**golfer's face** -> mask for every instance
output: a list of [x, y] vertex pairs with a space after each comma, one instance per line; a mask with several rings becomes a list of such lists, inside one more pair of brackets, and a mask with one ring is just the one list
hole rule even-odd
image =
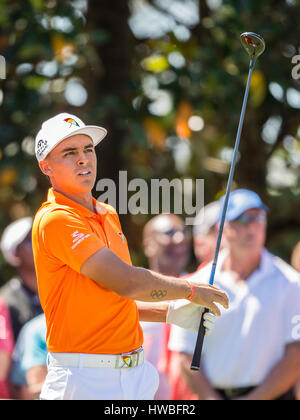
[[69, 192], [84, 193], [92, 189], [96, 181], [97, 161], [93, 143], [91, 139], [88, 136], [79, 134], [68, 138], [57, 145], [51, 152], [47, 158], [47, 164], [50, 171], [49, 175], [52, 185], [63, 192]]

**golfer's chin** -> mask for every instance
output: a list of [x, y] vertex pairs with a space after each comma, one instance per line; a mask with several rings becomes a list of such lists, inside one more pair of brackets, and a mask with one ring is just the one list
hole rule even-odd
[[61, 186], [54, 188], [58, 191], [68, 196], [70, 194], [79, 196], [89, 194], [93, 188], [94, 184], [95, 183], [91, 180], [86, 179], [84, 180], [80, 180], [79, 183], [77, 179], [75, 183], [75, 181], [64, 185], [59, 185]]
[[96, 180], [96, 176], [95, 176], [91, 174], [88, 176], [83, 177], [81, 176], [77, 176], [76, 180], [76, 184], [77, 184], [79, 188], [90, 189], [91, 189], [94, 187]]

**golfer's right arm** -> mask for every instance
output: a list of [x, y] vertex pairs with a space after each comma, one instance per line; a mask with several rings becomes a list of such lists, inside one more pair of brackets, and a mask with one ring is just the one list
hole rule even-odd
[[216, 315], [220, 315], [220, 311], [216, 304], [217, 303], [221, 304], [224, 308], [228, 308], [228, 299], [225, 293], [221, 291], [216, 287], [204, 284], [194, 283], [189, 284], [187, 281], [173, 277], [163, 275], [143, 268], [130, 266], [122, 261], [119, 257], [106, 247], [104, 247], [86, 260], [81, 267], [81, 274], [82, 274], [112, 290], [121, 296], [145, 302], [155, 302], [188, 298], [192, 293], [191, 284], [194, 288], [195, 292], [192, 302], [199, 304], [212, 310]]

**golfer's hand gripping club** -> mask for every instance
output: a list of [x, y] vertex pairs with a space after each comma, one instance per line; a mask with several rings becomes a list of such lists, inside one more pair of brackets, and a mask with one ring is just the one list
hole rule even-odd
[[206, 284], [197, 283], [193, 283], [193, 285], [195, 292], [194, 296], [191, 301], [192, 303], [197, 304], [204, 308], [207, 308], [213, 312], [216, 316], [220, 316], [221, 312], [217, 304], [221, 305], [226, 309], [228, 308], [229, 302], [227, 295], [222, 291], [218, 288], [212, 285]]
[[[205, 308], [200, 305], [188, 301], [184, 299], [178, 300], [169, 302], [168, 306], [168, 310], [166, 318], [166, 323], [178, 326], [182, 328], [190, 330], [197, 333], [200, 325], [201, 316]], [[204, 319], [204, 325], [206, 330], [206, 334], [209, 334], [210, 330], [213, 328], [216, 317], [214, 314], [209, 312], [205, 314]]]
[[[262, 37], [252, 32], [248, 32], [241, 34], [241, 41], [242, 45], [250, 56], [250, 60], [248, 78], [245, 91], [241, 113], [236, 137], [232, 163], [229, 175], [221, 218], [217, 242], [211, 273], [209, 284], [213, 285], [217, 261], [219, 253], [223, 230], [228, 204], [232, 181], [234, 173], [240, 139], [244, 118], [248, 96], [250, 84], [255, 62], [258, 56], [262, 54], [265, 48], [265, 43]], [[199, 370], [202, 350], [205, 333], [205, 330], [203, 318], [203, 313], [200, 324], [195, 348], [191, 366], [191, 370]], [[205, 309], [204, 313], [209, 310]]]

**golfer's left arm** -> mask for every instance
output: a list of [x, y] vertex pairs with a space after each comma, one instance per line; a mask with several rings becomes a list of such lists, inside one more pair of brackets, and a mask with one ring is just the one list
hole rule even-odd
[[136, 301], [137, 306], [139, 314], [139, 320], [145, 322], [161, 322], [165, 323], [166, 321], [167, 314], [168, 310], [168, 303], [164, 302], [160, 302], [152, 304], [152, 303], [143, 302], [139, 301]]
[[[151, 303], [136, 301], [137, 306], [139, 313], [139, 320], [146, 322], [160, 322], [172, 324], [191, 331], [198, 332], [199, 327], [203, 311], [204, 308], [199, 305], [193, 303], [186, 300], [176, 300], [178, 301], [165, 302]], [[206, 312], [203, 317], [204, 321], [204, 326], [206, 330], [207, 335], [213, 327], [217, 316], [210, 312]]]
[[300, 378], [300, 370], [299, 366], [300, 354], [300, 342], [292, 342], [294, 343], [287, 344], [285, 354], [281, 360], [275, 365], [261, 384], [244, 397], [239, 398], [237, 399], [250, 400], [270, 400], [275, 399], [284, 394], [294, 386]]

